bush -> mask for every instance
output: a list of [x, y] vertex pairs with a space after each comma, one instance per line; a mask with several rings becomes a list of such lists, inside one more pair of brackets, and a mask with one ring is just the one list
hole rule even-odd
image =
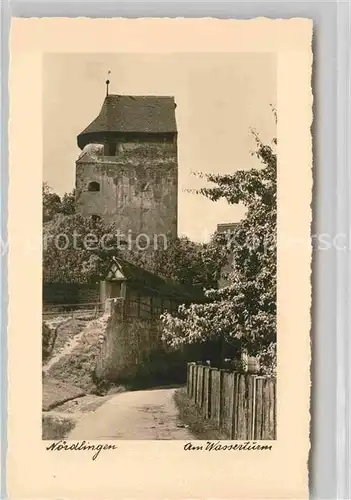
[[49, 327], [44, 321], [42, 324], [42, 360], [45, 361], [49, 358], [52, 352], [54, 344], [55, 336], [55, 332], [49, 328]]
[[75, 427], [76, 423], [76, 418], [70, 415], [66, 417], [60, 415], [44, 413], [42, 415], [42, 440], [54, 440], [66, 438], [70, 432]]

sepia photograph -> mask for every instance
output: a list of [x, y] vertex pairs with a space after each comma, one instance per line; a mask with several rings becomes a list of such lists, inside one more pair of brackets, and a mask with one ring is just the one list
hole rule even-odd
[[309, 19], [121, 18], [51, 18], [14, 18], [11, 31], [9, 125], [8, 276], [8, 423], [7, 484], [10, 498], [131, 498], [135, 499], [224, 498], [308, 498], [311, 439], [311, 382], [312, 240], [319, 250], [320, 241], [312, 235], [313, 22]]
[[245, 442], [239, 446], [260, 447], [260, 442], [277, 440], [277, 238], [277, 52], [143, 53], [50, 53], [43, 54], [42, 71], [43, 162], [42, 215], [42, 440], [233, 440]]

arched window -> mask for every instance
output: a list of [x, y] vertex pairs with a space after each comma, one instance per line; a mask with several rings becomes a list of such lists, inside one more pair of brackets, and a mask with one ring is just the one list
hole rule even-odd
[[93, 181], [88, 184], [88, 191], [91, 192], [96, 192], [100, 191], [100, 184], [97, 182]]

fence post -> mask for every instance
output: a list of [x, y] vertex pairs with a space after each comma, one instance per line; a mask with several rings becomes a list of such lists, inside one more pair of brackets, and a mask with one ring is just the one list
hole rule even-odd
[[223, 383], [224, 373], [222, 369], [220, 369], [219, 372], [219, 403], [218, 420], [218, 424], [222, 429], [223, 419], [223, 388], [224, 384]]
[[187, 395], [189, 398], [190, 392], [190, 363], [187, 363]]
[[234, 390], [235, 374], [232, 372], [223, 369], [222, 374], [222, 380], [221, 403], [221, 426], [227, 437], [232, 438], [233, 428], [234, 396], [235, 392]]
[[194, 398], [195, 384], [195, 364], [193, 363], [191, 363], [190, 372], [191, 376], [190, 393], [190, 398], [192, 399]]
[[215, 420], [218, 425], [220, 424], [220, 401], [221, 397], [220, 384], [220, 370], [213, 367], [211, 375], [211, 418]]
[[203, 412], [206, 419], [210, 418], [211, 396], [211, 368], [207, 366], [205, 367], [204, 368], [204, 380], [203, 401]]
[[276, 379], [250, 374], [245, 374], [201, 365], [194, 363], [187, 363], [187, 393], [189, 397], [201, 411], [206, 419], [212, 419], [225, 433], [231, 440], [269, 440], [276, 439]]
[[254, 376], [253, 379], [252, 398], [252, 412], [251, 439], [253, 440], [255, 439], [256, 425], [256, 420], [255, 416], [256, 412], [256, 376]]
[[195, 404], [197, 403], [197, 372], [198, 366], [196, 363], [194, 366], [194, 376], [193, 393], [192, 398]]
[[273, 439], [277, 439], [277, 426], [276, 422], [277, 402], [277, 394], [276, 396], [277, 388], [277, 382], [275, 378], [273, 381], [272, 379], [272, 387], [273, 407]]
[[273, 379], [263, 379], [262, 396], [262, 439], [269, 440], [275, 438], [275, 434], [274, 401], [274, 396]]
[[234, 441], [235, 440], [237, 439], [238, 417], [238, 391], [239, 377], [239, 373], [234, 372], [233, 383], [233, 398], [232, 402], [233, 406], [232, 413], [232, 426], [231, 437]]
[[204, 366], [200, 365], [198, 367], [198, 404], [199, 408], [202, 408], [203, 406], [204, 394]]
[[257, 377], [256, 380], [256, 395], [255, 416], [254, 414], [255, 422], [255, 433], [253, 437], [253, 439], [262, 439], [262, 404], [263, 382], [263, 378], [261, 377]]
[[246, 424], [247, 439], [253, 439], [253, 419], [254, 421], [253, 414], [254, 401], [255, 383], [255, 376], [251, 375], [246, 375], [246, 399], [245, 406], [247, 423]]
[[219, 371], [220, 376], [219, 381], [219, 388], [220, 393], [219, 402], [219, 420], [218, 422], [220, 427], [223, 428], [224, 414], [224, 406], [223, 402], [224, 390], [224, 378], [225, 370], [221, 369]]
[[189, 398], [192, 398], [193, 394], [194, 376], [194, 363], [190, 362], [191, 363], [187, 363], [187, 394]]

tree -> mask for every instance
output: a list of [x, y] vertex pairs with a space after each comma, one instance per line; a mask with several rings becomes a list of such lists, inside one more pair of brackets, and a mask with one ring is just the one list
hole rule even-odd
[[192, 242], [188, 237], [174, 238], [168, 242], [167, 248], [156, 250], [150, 265], [150, 270], [157, 274], [181, 284], [195, 286], [201, 288], [215, 288], [219, 279], [221, 270], [227, 259], [227, 250], [225, 246], [218, 235], [214, 235], [209, 243], [200, 243]]
[[63, 196], [61, 200], [61, 205], [60, 212], [64, 215], [73, 215], [76, 211], [75, 188], [69, 193], [65, 193]]
[[[121, 255], [131, 262], [165, 278], [181, 284], [196, 286], [200, 288], [216, 288], [221, 269], [226, 260], [226, 249], [216, 236], [212, 237], [210, 243], [196, 243], [185, 237], [169, 239], [165, 249], [159, 249], [152, 253], [133, 249], [120, 248], [118, 253], [115, 248], [107, 252], [95, 249], [86, 249], [81, 254], [69, 246], [65, 248], [64, 240], [71, 240], [73, 233], [81, 233], [81, 241], [94, 230], [93, 234], [100, 238], [108, 232], [116, 233], [114, 225], [107, 225], [100, 221], [99, 225], [79, 216], [67, 219], [63, 216], [72, 216], [76, 214], [75, 190], [60, 197], [44, 182], [43, 187], [44, 257], [44, 278], [58, 282], [71, 282], [102, 278], [101, 272], [110, 265], [112, 255]], [[75, 269], [70, 269], [70, 263], [75, 265]]]
[[42, 190], [43, 221], [45, 223], [50, 221], [55, 218], [59, 214], [68, 215], [72, 215], [76, 212], [75, 195], [75, 190], [69, 193], [65, 193], [62, 198], [57, 194], [49, 187], [47, 183], [43, 183]]
[[118, 255], [118, 242], [115, 237], [115, 229], [112, 225], [108, 225], [101, 221], [82, 216], [78, 214], [66, 216], [60, 214], [44, 225], [43, 236], [43, 276], [45, 282], [72, 283], [81, 283], [96, 282], [105, 277], [112, 255]]
[[173, 347], [185, 344], [211, 341], [218, 339], [230, 345], [238, 345], [250, 355], [260, 357], [262, 362], [271, 369], [275, 363], [276, 323], [276, 158], [275, 150], [276, 138], [268, 145], [263, 144], [257, 134], [253, 132], [256, 142], [256, 149], [254, 153], [263, 164], [263, 168], [244, 171], [238, 171], [233, 174], [212, 174], [204, 176], [213, 186], [201, 189], [199, 193], [214, 201], [224, 198], [230, 204], [243, 203], [247, 210], [246, 217], [238, 224], [230, 243], [233, 257], [232, 270], [229, 276], [230, 284], [220, 290], [210, 289], [205, 292], [209, 302], [204, 304], [193, 304], [188, 307], [181, 306], [177, 315], [166, 314], [162, 316], [164, 340]]
[[43, 223], [47, 222], [53, 219], [60, 211], [61, 204], [61, 200], [59, 196], [49, 187], [47, 183], [43, 183], [42, 190], [42, 196], [43, 218]]
[[136, 265], [147, 267], [146, 252], [137, 251], [125, 245], [115, 224], [109, 224], [100, 219], [96, 219], [78, 214], [66, 215], [60, 213], [43, 225], [43, 276], [44, 282], [69, 283], [95, 283], [105, 278], [114, 256], [121, 257]]

